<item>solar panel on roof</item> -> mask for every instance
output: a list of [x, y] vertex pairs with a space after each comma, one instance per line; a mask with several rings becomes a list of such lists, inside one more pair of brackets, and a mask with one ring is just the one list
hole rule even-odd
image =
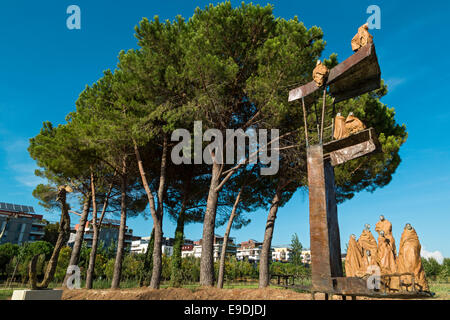
[[0, 203], [0, 210], [5, 210], [17, 212], [30, 213], [35, 213], [34, 208], [31, 206], [20, 205], [1, 202]]

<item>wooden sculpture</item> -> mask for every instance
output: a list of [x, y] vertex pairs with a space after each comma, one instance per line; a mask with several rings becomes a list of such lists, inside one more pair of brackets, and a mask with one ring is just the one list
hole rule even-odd
[[391, 222], [386, 219], [385, 219], [384, 215], [380, 215], [380, 221], [376, 223], [375, 228], [375, 232], [376, 230], [380, 235], [382, 230], [385, 238], [388, 239], [392, 248], [395, 257], [397, 254], [396, 249], [395, 240], [392, 234], [392, 226]]
[[352, 111], [348, 116], [345, 122], [345, 129], [348, 135], [356, 134], [357, 133], [362, 131], [366, 129], [366, 126], [362, 123], [363, 122], [353, 115]]
[[[385, 235], [384, 231], [380, 231], [380, 235], [378, 239], [378, 258], [380, 270], [382, 275], [391, 275], [397, 273], [397, 269], [396, 258], [394, 254], [391, 242]], [[391, 290], [398, 290], [399, 286], [399, 277], [385, 277], [383, 280], [385, 286]]]
[[[421, 261], [420, 250], [421, 252], [421, 245], [417, 234], [413, 227], [408, 223], [405, 227], [401, 237], [400, 243], [398, 260], [397, 265], [399, 273], [414, 273], [415, 286], [416, 290], [421, 291], [428, 292], [429, 289], [424, 270]], [[402, 276], [401, 279], [402, 283], [407, 286], [409, 291], [412, 291], [412, 281], [411, 276]]]
[[326, 82], [327, 78], [329, 74], [329, 70], [324, 64], [323, 65], [319, 59], [315, 68], [313, 71], [313, 79], [315, 83], [316, 83], [318, 87], [322, 87]]
[[368, 23], [366, 23], [358, 29], [358, 32], [354, 37], [351, 42], [352, 50], [355, 52], [359, 50], [361, 48], [365, 46], [369, 43], [373, 41], [373, 37], [368, 31]]
[[345, 124], [346, 119], [339, 113], [338, 113], [335, 119], [334, 128], [334, 139], [339, 140], [348, 137], [348, 134], [346, 129]]
[[347, 253], [345, 260], [345, 271], [347, 277], [355, 277], [359, 275], [359, 273], [362, 269], [362, 261], [363, 255], [361, 247], [357, 243], [355, 235], [351, 235], [348, 246]]
[[377, 254], [378, 246], [376, 241], [373, 235], [370, 230], [370, 225], [366, 224], [364, 229], [358, 241], [359, 246], [362, 248], [363, 252], [363, 261], [365, 261], [369, 258], [367, 252], [370, 252], [370, 259], [377, 259]]

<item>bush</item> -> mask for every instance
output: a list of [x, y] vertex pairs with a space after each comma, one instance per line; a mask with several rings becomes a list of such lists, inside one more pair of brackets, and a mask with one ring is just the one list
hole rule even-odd
[[19, 246], [14, 244], [9, 243], [5, 243], [5, 244], [0, 245], [0, 273], [4, 273], [6, 270], [7, 266], [13, 257], [18, 255], [19, 251]]
[[426, 276], [426, 277], [431, 279], [436, 280], [438, 276], [441, 272], [443, 266], [441, 265], [433, 258], [426, 259], [422, 258], [422, 263]]
[[23, 249], [23, 254], [26, 260], [30, 261], [29, 260], [36, 255], [39, 255], [44, 254], [45, 256], [45, 260], [49, 260], [53, 252], [54, 248], [54, 247], [51, 243], [44, 241], [36, 241], [38, 242], [28, 243], [24, 244]]
[[105, 265], [105, 270], [104, 268], [105, 275], [108, 280], [112, 280], [113, 276], [115, 260], [116, 259], [112, 258], [108, 260]]
[[63, 247], [60, 252], [58, 259], [57, 265], [54, 277], [54, 281], [58, 282], [62, 282], [63, 281], [66, 274], [70, 259], [72, 250], [70, 247]]

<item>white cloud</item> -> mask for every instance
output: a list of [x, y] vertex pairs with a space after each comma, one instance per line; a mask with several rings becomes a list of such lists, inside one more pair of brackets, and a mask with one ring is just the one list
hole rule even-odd
[[440, 264], [442, 264], [444, 259], [444, 258], [441, 252], [439, 251], [430, 252], [428, 251], [424, 248], [422, 248], [421, 251], [421, 257], [426, 258], [426, 259], [433, 258]]
[[388, 85], [388, 90], [391, 91], [392, 91], [397, 87], [401, 85], [406, 82], [406, 78], [391, 78], [386, 80], [386, 84]]
[[0, 145], [6, 153], [6, 168], [18, 183], [23, 186], [34, 189], [39, 183], [43, 183], [44, 180], [34, 175], [34, 173], [37, 168], [34, 162], [29, 157], [27, 149], [29, 144], [28, 139], [19, 139], [10, 135], [3, 138], [3, 141], [0, 141]]

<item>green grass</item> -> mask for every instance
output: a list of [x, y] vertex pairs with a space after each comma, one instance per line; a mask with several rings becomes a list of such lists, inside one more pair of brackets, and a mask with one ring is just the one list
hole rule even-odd
[[10, 299], [12, 295], [14, 290], [12, 289], [0, 289], [0, 300], [8, 300]]
[[430, 290], [435, 293], [435, 295], [432, 299], [443, 300], [450, 300], [450, 283], [449, 283], [430, 282]]

